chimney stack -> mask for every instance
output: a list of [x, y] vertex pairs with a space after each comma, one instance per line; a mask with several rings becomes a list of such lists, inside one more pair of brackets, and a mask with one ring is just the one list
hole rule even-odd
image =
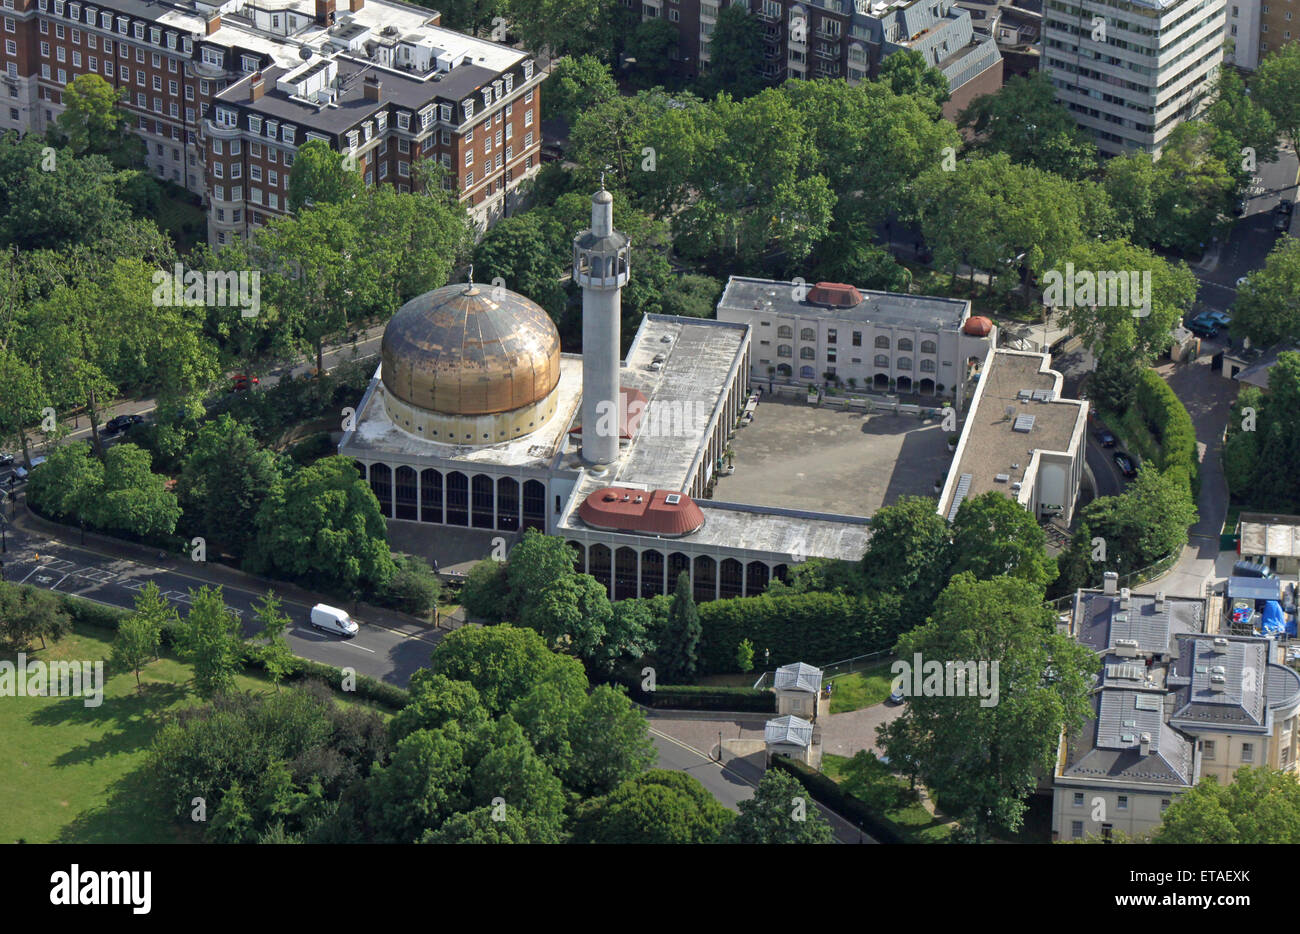
[[318, 25], [325, 26], [333, 25], [335, 18], [335, 0], [315, 0], [315, 20]]
[[1146, 756], [1150, 754], [1151, 742], [1151, 734], [1148, 732], [1143, 732], [1140, 736], [1140, 744], [1139, 748], [1141, 756]]
[[360, 11], [365, 5], [365, 0], [350, 0], [349, 10], [352, 12]]
[[211, 35], [221, 27], [221, 20], [220, 15], [215, 15], [206, 21], [206, 35]]
[[250, 80], [249, 95], [249, 102], [255, 102], [262, 98], [265, 89], [265, 85], [262, 74], [260, 71], [252, 75]]
[[1114, 595], [1117, 593], [1117, 588], [1118, 576], [1117, 572], [1111, 571], [1106, 571], [1103, 576], [1104, 595]]
[[381, 98], [382, 83], [377, 75], [371, 74], [366, 76], [364, 83], [364, 96], [366, 100], [378, 102]]

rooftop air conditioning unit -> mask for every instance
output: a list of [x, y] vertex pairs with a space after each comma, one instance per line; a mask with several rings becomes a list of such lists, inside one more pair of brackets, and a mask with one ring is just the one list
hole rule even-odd
[[1137, 639], [1117, 639], [1115, 645], [1115, 654], [1124, 657], [1136, 657], [1139, 643]]

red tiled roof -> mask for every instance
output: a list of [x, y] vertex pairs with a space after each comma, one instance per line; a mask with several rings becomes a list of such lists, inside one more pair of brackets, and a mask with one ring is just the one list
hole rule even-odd
[[854, 286], [842, 283], [824, 282], [819, 282], [809, 291], [808, 302], [815, 304], [829, 305], [837, 307], [854, 307], [862, 303], [863, 299], [862, 295]]
[[[668, 490], [643, 491], [620, 487], [605, 487], [592, 492], [579, 507], [578, 515], [587, 525], [604, 530], [637, 532], [674, 537], [687, 535], [697, 530], [704, 522], [702, 511], [688, 495]], [[669, 503], [668, 497], [677, 497], [677, 502]]]

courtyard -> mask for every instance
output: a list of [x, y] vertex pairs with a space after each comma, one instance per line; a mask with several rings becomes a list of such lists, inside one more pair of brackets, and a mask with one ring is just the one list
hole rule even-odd
[[935, 496], [935, 480], [946, 476], [952, 457], [939, 418], [919, 418], [914, 415], [874, 414], [764, 396], [751, 423], [739, 429], [731, 443], [735, 458], [735, 474], [719, 476], [713, 496], [714, 500], [867, 517], [905, 495]]

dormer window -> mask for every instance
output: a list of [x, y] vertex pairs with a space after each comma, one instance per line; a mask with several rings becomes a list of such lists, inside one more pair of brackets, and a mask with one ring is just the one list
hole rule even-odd
[[152, 44], [157, 45], [161, 45], [161, 31], [159, 28], [151, 27], [150, 32], [150, 39]]
[[400, 130], [409, 130], [410, 124], [410, 114], [403, 112], [398, 112], [397, 117], [397, 125]]
[[533, 62], [530, 60], [523, 62], [523, 73], [525, 81], [530, 80], [533, 76]]
[[296, 127], [292, 126], [284, 126], [281, 131], [281, 138], [284, 143], [294, 144], [296, 140]]
[[133, 29], [133, 34], [135, 39], [143, 41], [144, 37], [144, 25], [141, 23], [135, 23]]
[[506, 74], [504, 77], [504, 85], [506, 93], [510, 93], [513, 88], [513, 74]]
[[381, 112], [375, 115], [376, 126], [378, 131], [382, 133], [386, 130], [387, 120], [387, 113]]
[[118, 32], [123, 35], [127, 35], [129, 28], [129, 18], [120, 16], [117, 19]]
[[267, 121], [266, 128], [267, 132], [266, 134], [270, 139], [275, 139], [277, 135], [279, 126], [278, 121]]
[[492, 90], [489, 86], [482, 89], [482, 94], [485, 108], [490, 106], [492, 102]]
[[251, 133], [258, 134], [261, 132], [262, 122], [262, 118], [257, 116], [249, 115], [249, 129]]
[[247, 55], [241, 55], [241, 65], [243, 73], [248, 74], [258, 71], [259, 63], [257, 56]]
[[462, 106], [464, 114], [464, 118], [467, 120], [472, 118], [474, 114], [474, 103], [472, 99], [468, 99], [462, 102]]
[[[440, 104], [440, 114], [442, 122], [450, 122], [452, 118], [452, 106], [448, 104]], [[423, 125], [427, 128], [427, 120]]]

